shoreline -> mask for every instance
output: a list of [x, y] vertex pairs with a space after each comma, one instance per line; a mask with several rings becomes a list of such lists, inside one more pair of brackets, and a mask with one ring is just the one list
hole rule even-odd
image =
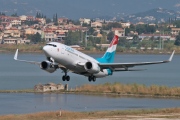
[[131, 97], [136, 98], [134, 97], [141, 98], [158, 98], [173, 99], [180, 99], [180, 95], [158, 95], [142, 94], [124, 94], [112, 92], [89, 92], [81, 91], [83, 92], [77, 91], [63, 91], [65, 90], [61, 91], [63, 90], [59, 91], [55, 91], [41, 92], [34, 91], [33, 89], [28, 89], [30, 90], [0, 90], [0, 94], [5, 93], [9, 94], [10, 93], [25, 93], [30, 94], [28, 93], [39, 94], [71, 94], [80, 95], [78, 94], [83, 95], [93, 95], [102, 96], [104, 95], [112, 97]]
[[119, 110], [103, 111], [99, 111], [81, 112], [77, 112], [60, 110], [56, 111], [43, 112], [39, 112], [27, 114], [16, 114], [0, 115], [0, 119], [3, 120], [17, 120], [21, 119], [26, 120], [47, 120], [51, 119], [56, 120], [62, 119], [60, 120], [69, 120], [73, 119], [78, 120], [86, 120], [90, 119], [94, 120], [97, 119], [101, 120], [114, 119], [114, 120], [121, 119], [126, 120], [133, 119], [135, 118], [136, 120], [151, 119], [159, 119], [161, 118], [162, 120], [173, 119], [179, 119], [180, 117], [180, 108], [168, 108], [164, 109], [143, 109], [125, 110]]
[[[43, 52], [42, 47], [43, 49], [44, 44], [36, 44], [26, 45], [28, 44], [22, 45], [24, 44], [16, 45], [0, 44], [0, 53], [15, 53], [16, 49], [20, 49], [18, 50], [22, 53], [36, 53], [43, 54]], [[133, 49], [129, 49], [125, 48], [119, 49], [117, 47], [116, 54], [171, 54], [173, 50], [177, 51], [174, 53], [179, 54], [180, 54], [180, 47], [175, 47], [171, 49], [167, 49], [159, 50], [160, 49], [148, 50]], [[99, 50], [94, 49], [90, 50], [79, 50], [82, 52], [88, 54], [103, 54], [107, 51], [105, 50]]]
[[96, 95], [101, 95], [118, 96], [122, 96], [139, 97], [143, 97], [168, 98], [180, 98], [180, 88], [178, 87], [171, 87], [154, 85], [148, 86], [141, 84], [135, 84], [137, 83], [131, 84], [122, 84], [117, 82], [113, 83], [108, 83], [108, 82], [106, 83], [94, 85], [90, 84], [85, 84], [83, 85], [67, 91], [65, 89], [63, 90], [51, 90], [45, 91], [42, 89], [40, 89], [36, 90], [32, 88], [32, 89], [13, 90], [0, 90], [0, 93], [32, 93], [36, 94], [37, 93], [42, 94], [46, 93], [50, 94], [54, 93], [55, 94], [77, 94]]

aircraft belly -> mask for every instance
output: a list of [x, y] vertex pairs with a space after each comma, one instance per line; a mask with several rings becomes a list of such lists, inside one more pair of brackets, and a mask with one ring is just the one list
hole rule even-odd
[[58, 59], [56, 60], [57, 62], [58, 63], [63, 66], [67, 69], [73, 72], [78, 73], [86, 72], [84, 68], [85, 67], [79, 66], [76, 65], [77, 62], [75, 60], [69, 59], [68, 60], [62, 59]]

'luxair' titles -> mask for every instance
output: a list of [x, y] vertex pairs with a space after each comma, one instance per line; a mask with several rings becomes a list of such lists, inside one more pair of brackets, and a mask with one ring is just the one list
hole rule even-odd
[[66, 46], [65, 47], [66, 52], [67, 51], [74, 52], [74, 49], [70, 47]]

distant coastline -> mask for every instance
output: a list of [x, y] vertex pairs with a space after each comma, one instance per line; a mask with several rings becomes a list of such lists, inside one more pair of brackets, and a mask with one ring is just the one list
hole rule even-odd
[[[10, 45], [4, 44], [5, 45], [0, 44], [0, 54], [3, 53], [15, 53], [16, 49], [20, 49], [18, 50], [22, 53], [36, 53], [43, 54], [43, 50], [42, 49], [44, 45], [45, 44], [39, 44], [23, 45], [12, 45], [14, 44]], [[175, 49], [171, 50], [147, 50], [131, 49], [125, 49], [119, 50], [117, 49], [116, 53], [119, 54], [171, 54], [172, 51], [175, 50], [175, 54], [180, 54], [180, 47], [176, 47]], [[98, 50], [92, 49], [94, 50], [82, 50], [81, 52], [88, 54], [104, 54], [105, 52], [105, 50]]]

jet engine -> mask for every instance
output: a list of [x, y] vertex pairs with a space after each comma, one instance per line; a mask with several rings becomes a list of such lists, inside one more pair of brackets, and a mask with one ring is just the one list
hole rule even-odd
[[86, 62], [84, 66], [85, 70], [90, 73], [95, 74], [100, 72], [100, 68], [97, 63], [91, 62]]
[[52, 62], [48, 61], [45, 61], [41, 62], [40, 68], [50, 73], [54, 73], [52, 72], [56, 71], [56, 69], [57, 68], [53, 67]]

